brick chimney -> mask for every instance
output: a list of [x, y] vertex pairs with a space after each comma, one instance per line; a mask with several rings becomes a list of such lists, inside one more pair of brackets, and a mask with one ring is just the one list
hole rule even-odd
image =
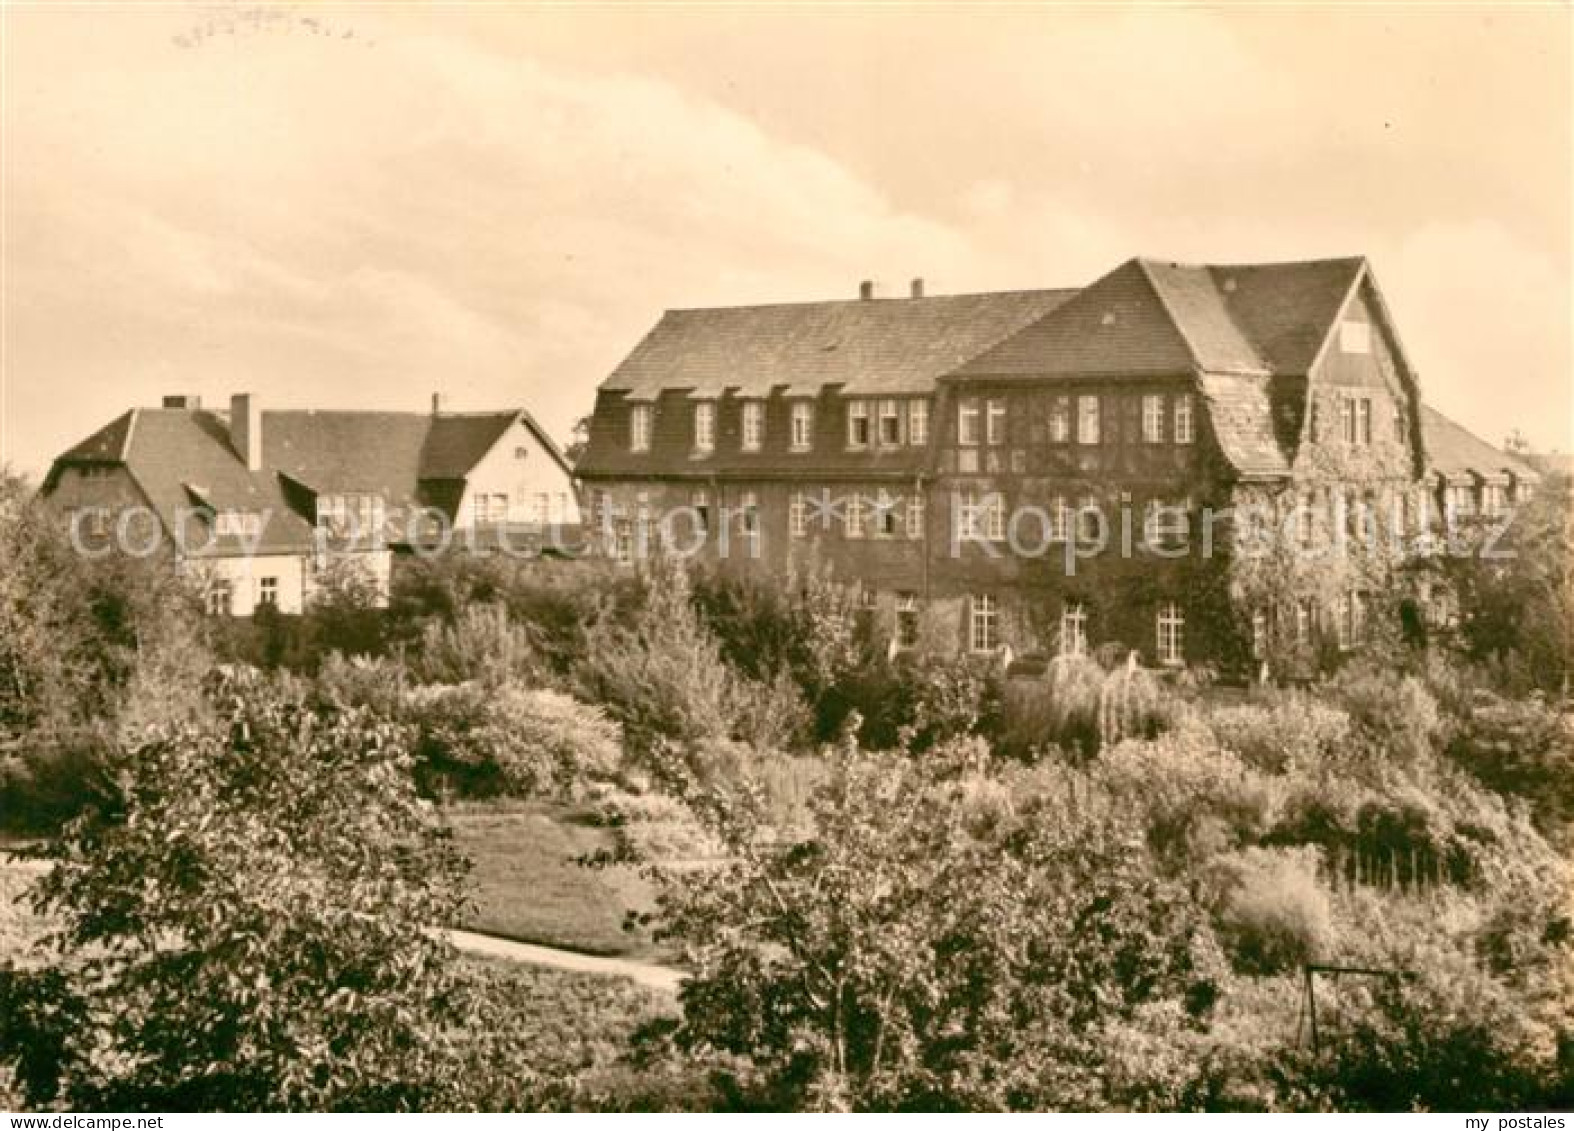
[[262, 428], [260, 406], [258, 399], [253, 393], [234, 394], [231, 399], [229, 426], [232, 445], [236, 453], [245, 463], [249, 471], [260, 471], [262, 466]]
[[922, 277], [916, 277], [911, 281], [910, 288], [910, 297], [915, 299], [924, 298], [924, 281]]
[[860, 281], [859, 290], [859, 299], [866, 301], [873, 299], [874, 295], [874, 283], [870, 280]]
[[446, 394], [439, 392], [434, 392], [431, 396], [431, 412], [433, 416], [439, 415], [446, 411], [448, 406], [448, 398]]

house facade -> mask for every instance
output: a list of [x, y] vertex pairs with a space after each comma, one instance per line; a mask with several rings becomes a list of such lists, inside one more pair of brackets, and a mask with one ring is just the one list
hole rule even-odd
[[563, 454], [527, 412], [451, 413], [434, 397], [432, 412], [264, 411], [253, 394], [233, 396], [228, 411], [208, 411], [195, 396], [167, 396], [161, 408], [131, 409], [55, 459], [41, 492], [66, 520], [81, 553], [163, 556], [201, 588], [210, 612], [247, 617], [263, 604], [297, 614], [334, 572], [352, 571], [386, 598], [395, 554], [494, 548], [528, 554], [577, 545], [580, 522], [576, 483]]
[[[922, 632], [972, 651], [1075, 652], [1108, 645], [1157, 664], [1308, 665], [1322, 649], [1360, 644], [1400, 562], [1455, 498], [1427, 456], [1427, 435], [1441, 419], [1421, 404], [1419, 385], [1367, 262], [1356, 258], [1278, 264], [1186, 265], [1133, 258], [1082, 289], [926, 297], [916, 280], [910, 297], [807, 304], [668, 312], [600, 387], [580, 474], [589, 491], [590, 517], [609, 552], [629, 560], [656, 549], [688, 553], [721, 569], [780, 573], [813, 565], [866, 588], [903, 645]], [[1523, 467], [1511, 473], [1510, 494], [1532, 481]]]

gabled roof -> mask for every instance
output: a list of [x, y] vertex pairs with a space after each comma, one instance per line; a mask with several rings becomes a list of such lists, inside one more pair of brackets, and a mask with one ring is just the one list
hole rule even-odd
[[1541, 477], [1527, 462], [1495, 447], [1429, 406], [1423, 405], [1421, 414], [1427, 473], [1447, 479], [1460, 479], [1469, 476], [1495, 477], [1507, 474], [1521, 480], [1536, 481]]
[[1163, 303], [1152, 279], [1140, 260], [1133, 259], [1088, 286], [1022, 330], [957, 367], [953, 375], [960, 377], [1016, 377], [1168, 375], [1194, 372], [1197, 364], [1191, 348]]
[[68, 450], [59, 458], [75, 462], [95, 462], [99, 461], [120, 462], [124, 460], [127, 444], [131, 434], [135, 409], [121, 415]]
[[[565, 474], [571, 474], [560, 450], [524, 411], [430, 415], [413, 413], [291, 410], [262, 412], [262, 470], [249, 471], [231, 443], [227, 413], [182, 409], [133, 409], [57, 458], [44, 487], [51, 490], [61, 469], [74, 463], [113, 462], [124, 464], [168, 530], [173, 532], [183, 513], [197, 506], [220, 511], [272, 512], [258, 549], [303, 551], [313, 545], [313, 524], [308, 521], [310, 494], [377, 493], [393, 506], [457, 503], [453, 483], [462, 481], [516, 421], [526, 425]], [[214, 547], [217, 553], [239, 549], [241, 540], [225, 538]]]
[[1141, 376], [1199, 372], [1302, 376], [1309, 371], [1338, 314], [1366, 266], [1362, 258], [1245, 265], [1193, 265], [1139, 258], [1129, 260], [1029, 327], [957, 369], [958, 377]]
[[745, 395], [764, 396], [782, 387], [811, 394], [826, 385], [843, 385], [848, 393], [930, 393], [937, 378], [1048, 313], [1077, 292], [1066, 290], [1038, 290], [894, 300], [880, 299], [669, 311], [603, 383], [602, 390], [650, 400], [663, 390], [691, 389], [700, 395], [716, 395], [729, 387]]
[[1209, 413], [1215, 438], [1230, 464], [1244, 476], [1273, 476], [1285, 474], [1289, 469], [1288, 462], [1276, 439], [1269, 385], [1261, 377], [1207, 373], [1199, 378], [1202, 395], [1209, 405]]

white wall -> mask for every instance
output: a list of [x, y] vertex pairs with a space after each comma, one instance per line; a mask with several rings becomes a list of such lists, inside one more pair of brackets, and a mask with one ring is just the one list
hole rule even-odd
[[454, 522], [457, 528], [469, 528], [475, 524], [475, 497], [479, 494], [508, 496], [507, 522], [511, 524], [535, 523], [538, 519], [537, 498], [544, 492], [549, 500], [548, 522], [579, 524], [580, 516], [573, 480], [522, 422], [516, 421], [471, 472]]

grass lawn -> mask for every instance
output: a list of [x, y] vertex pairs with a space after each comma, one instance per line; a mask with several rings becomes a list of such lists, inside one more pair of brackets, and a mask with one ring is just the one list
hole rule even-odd
[[625, 912], [650, 910], [654, 901], [651, 885], [627, 867], [593, 869], [576, 865], [575, 858], [613, 846], [609, 831], [576, 821], [572, 809], [547, 804], [519, 802], [505, 805], [457, 805], [446, 811], [458, 846], [472, 861], [472, 896], [475, 906], [459, 927], [522, 941], [602, 955], [653, 957], [654, 949], [647, 932], [624, 930]]

